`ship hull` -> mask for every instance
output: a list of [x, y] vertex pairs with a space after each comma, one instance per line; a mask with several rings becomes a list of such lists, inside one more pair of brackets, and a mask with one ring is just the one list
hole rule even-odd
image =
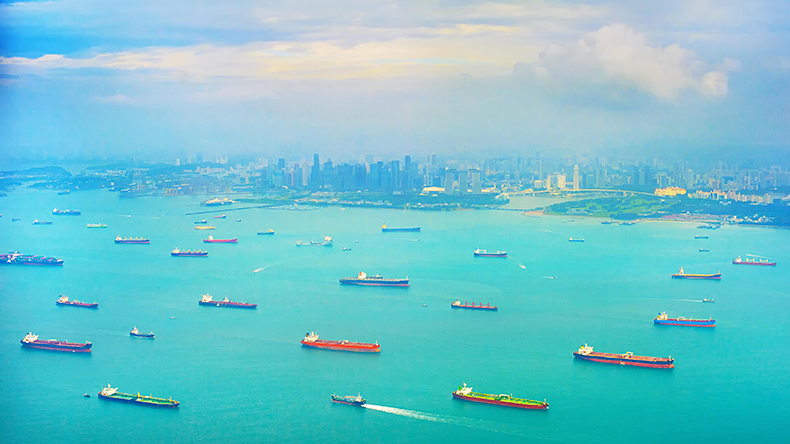
[[235, 244], [239, 241], [236, 239], [204, 239], [203, 242], [206, 243], [231, 243]]
[[150, 240], [137, 240], [139, 241], [131, 240], [116, 240], [115, 243], [118, 244], [150, 244]]
[[516, 408], [535, 410], [548, 410], [548, 403], [532, 404], [517, 403], [495, 400], [462, 395], [454, 392], [452, 394], [455, 399], [494, 405]]
[[4, 254], [0, 254], [0, 265], [34, 265], [57, 266], [62, 266], [64, 261], [61, 259], [42, 256], [24, 255]]
[[343, 398], [334, 396], [332, 396], [332, 402], [340, 404], [356, 406], [361, 406], [365, 404], [367, 402], [363, 400], [362, 402], [355, 401], [347, 401]]
[[171, 256], [174, 257], [207, 257], [208, 255], [208, 253], [202, 254], [193, 254], [175, 253], [171, 253]]
[[715, 320], [688, 320], [670, 319], [662, 320], [658, 319], [654, 319], [654, 323], [658, 325], [678, 326], [699, 327], [715, 327]]
[[151, 334], [144, 334], [140, 333], [134, 334], [136, 333], [130, 333], [130, 336], [139, 338], [148, 339], [154, 339], [155, 337], [155, 335]]
[[132, 397], [120, 397], [103, 395], [100, 391], [98, 395], [100, 399], [130, 404], [144, 405], [144, 406], [160, 408], [175, 408], [179, 406], [180, 402], [176, 401], [165, 403], [146, 402], [145, 400], [139, 400], [133, 395], [129, 395]]
[[721, 280], [721, 274], [705, 275], [696, 275], [682, 274], [684, 275], [677, 274], [673, 274], [670, 276], [674, 279], [681, 279], [704, 280]]
[[419, 232], [421, 231], [421, 227], [415, 227], [413, 228], [384, 228], [383, 227], [382, 232], [386, 233], [389, 232]]
[[229, 308], [252, 309], [256, 309], [257, 304], [251, 304], [234, 302], [212, 301], [210, 302], [198, 301], [199, 305], [203, 306], [224, 307]]
[[257, 235], [274, 235], [274, 232], [258, 232]]
[[56, 302], [57, 305], [68, 306], [73, 306], [77, 307], [90, 308], [94, 309], [98, 308], [98, 303], [92, 303], [74, 302], [71, 301], [67, 302]]
[[347, 285], [369, 286], [388, 287], [409, 287], [409, 280], [396, 280], [384, 282], [371, 280], [363, 280], [355, 278], [348, 278], [346, 279], [340, 279], [340, 284]]
[[731, 262], [735, 265], [746, 265], [767, 266], [776, 266], [777, 262], [754, 262], [742, 261], [738, 262], [736, 261]]
[[499, 307], [495, 306], [481, 306], [457, 305], [451, 304], [451, 308], [462, 309], [480, 310], [489, 311], [497, 311]]
[[353, 344], [344, 344], [332, 341], [325, 341], [309, 342], [301, 341], [302, 345], [305, 347], [329, 350], [334, 351], [339, 351], [363, 353], [380, 353], [380, 346], [373, 344], [361, 344], [357, 345]]
[[499, 254], [479, 253], [474, 253], [474, 257], [496, 258], [507, 258], [507, 254]]
[[577, 352], [574, 352], [574, 356], [579, 359], [589, 361], [610, 364], [615, 364], [651, 368], [669, 369], [674, 368], [673, 361], [667, 359], [656, 361], [643, 360], [614, 355], [615, 356], [587, 355], [583, 355]]
[[77, 353], [90, 353], [92, 345], [91, 343], [79, 344], [68, 343], [57, 341], [38, 341], [31, 343], [26, 343], [21, 341], [22, 345], [27, 348], [38, 349], [42, 350]]

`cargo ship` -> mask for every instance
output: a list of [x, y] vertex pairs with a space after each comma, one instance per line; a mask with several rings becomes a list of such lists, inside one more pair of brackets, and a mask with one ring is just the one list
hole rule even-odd
[[357, 277], [348, 277], [339, 279], [340, 284], [351, 285], [376, 286], [405, 287], [409, 287], [409, 281], [408, 277], [404, 279], [384, 278], [377, 274], [376, 276], [367, 276], [365, 272], [360, 272]]
[[112, 388], [109, 383], [105, 388], [98, 392], [99, 398], [109, 400], [135, 404], [140, 404], [155, 407], [165, 407], [174, 408], [179, 406], [179, 401], [173, 400], [170, 398], [167, 399], [150, 396], [142, 396], [138, 391], [137, 395], [118, 392], [118, 388]]
[[208, 239], [204, 239], [203, 242], [206, 243], [238, 243], [238, 239], [237, 238], [227, 239], [214, 239], [213, 236], [209, 236]]
[[53, 215], [80, 215], [82, 211], [74, 210], [59, 210], [55, 207], [52, 212]]
[[83, 302], [74, 300], [70, 300], [66, 295], [61, 295], [56, 301], [56, 305], [65, 305], [81, 307], [90, 308], [98, 308], [98, 303], [95, 302], [91, 303]]
[[579, 350], [573, 353], [575, 358], [597, 362], [612, 364], [626, 365], [642, 367], [667, 369], [674, 368], [673, 360], [670, 355], [668, 358], [642, 356], [637, 356], [630, 352], [623, 354], [606, 353], [594, 352], [592, 347], [585, 344], [579, 348]]
[[226, 215], [222, 214], [224, 215], [218, 216], [214, 216], [214, 219], [225, 219], [226, 217]]
[[107, 226], [106, 224], [94, 223], [88, 223], [87, 226], [87, 228], [107, 228]]
[[33, 219], [35, 220], [31, 223], [34, 225], [52, 225], [52, 221], [40, 221], [37, 219]]
[[483, 306], [482, 301], [479, 306], [473, 302], [470, 306], [465, 300], [462, 304], [460, 300], [456, 299], [455, 301], [451, 303], [451, 307], [454, 308], [470, 309], [479, 310], [484, 310], [497, 311], [498, 307], [496, 306], [490, 306], [490, 302]]
[[686, 319], [685, 317], [671, 318], [667, 316], [666, 312], [662, 312], [656, 316], [653, 323], [660, 325], [682, 326], [699, 327], [715, 327], [715, 323], [716, 321], [711, 318], [707, 320], [701, 319]]
[[303, 346], [308, 347], [339, 351], [375, 353], [380, 352], [380, 346], [377, 342], [373, 344], [369, 343], [353, 342], [346, 340], [335, 341], [333, 340], [320, 340], [318, 335], [312, 332], [306, 334], [305, 338], [301, 342]]
[[569, 242], [585, 242], [585, 239], [575, 238], [569, 238]]
[[455, 399], [459, 399], [469, 401], [503, 406], [526, 409], [545, 410], [549, 409], [549, 404], [545, 401], [538, 401], [513, 397], [512, 395], [502, 394], [497, 395], [473, 392], [473, 388], [463, 383], [463, 386], [459, 386], [458, 390], [454, 391], [452, 394]]
[[202, 207], [203, 206], [217, 206], [230, 205], [235, 202], [234, 201], [230, 199], [226, 198], [213, 198], [215, 199], [211, 199], [201, 202]]
[[182, 251], [176, 248], [171, 252], [171, 257], [207, 257], [209, 252], [204, 252], [200, 250], [194, 251], [189, 250], [187, 251]]
[[601, 224], [606, 225], [610, 225], [614, 223], [611, 221], [601, 221]]
[[123, 238], [119, 236], [117, 236], [115, 240], [116, 245], [117, 244], [150, 244], [150, 239], [144, 238]]
[[720, 228], [720, 225], [716, 224], [705, 224], [697, 226], [698, 229], [707, 229], [714, 230]]
[[699, 251], [700, 252], [709, 252], [709, 249], [700, 248]]
[[6, 254], [0, 254], [0, 264], [23, 265], [47, 265], [60, 266], [64, 263], [63, 259], [52, 257], [32, 255], [24, 255], [16, 251]]
[[332, 402], [342, 404], [360, 406], [364, 405], [367, 401], [359, 394], [356, 396], [346, 396], [342, 397], [332, 393], [331, 398]]
[[142, 338], [153, 339], [155, 338], [155, 334], [152, 332], [147, 333], [142, 333], [134, 326], [132, 330], [130, 332], [130, 336]]
[[207, 220], [203, 219], [204, 220], [194, 222], [194, 224], [206, 224], [207, 222]]
[[385, 223], [382, 227], [382, 232], [419, 232], [421, 231], [421, 227], [416, 227], [394, 228], [388, 228]]
[[747, 265], [770, 266], [776, 266], [777, 262], [771, 262], [766, 259], [753, 258], [747, 257], [743, 259], [739, 256], [732, 261], [733, 264], [738, 265]]
[[235, 308], [255, 309], [258, 305], [256, 304], [247, 303], [246, 301], [238, 302], [229, 301], [227, 297], [220, 301], [214, 301], [212, 296], [209, 294], [204, 294], [199, 302], [199, 305], [204, 306], [228, 307]]
[[59, 351], [77, 353], [90, 353], [92, 345], [90, 341], [83, 343], [73, 343], [51, 339], [52, 340], [38, 340], [39, 336], [31, 333], [28, 333], [20, 342], [24, 347], [47, 350], [54, 351]]
[[711, 274], [686, 274], [682, 266], [677, 274], [671, 274], [671, 278], [682, 279], [696, 279], [717, 280], [721, 280], [721, 273]]
[[709, 236], [695, 236], [695, 239], [709, 239]]
[[275, 234], [274, 230], [270, 229], [268, 231], [262, 232], [258, 232], [257, 235], [273, 235]]
[[507, 258], [507, 252], [505, 251], [501, 251], [497, 250], [495, 253], [491, 253], [487, 252], [487, 250], [476, 249], [474, 252], [474, 257], [479, 257], [502, 258]]
[[306, 243], [300, 240], [299, 239], [296, 243], [297, 246], [325, 246], [330, 247], [333, 245], [333, 241], [332, 237], [328, 236], [325, 236], [323, 242], [319, 242], [313, 241]]
[[196, 230], [214, 230], [215, 228], [214, 226], [210, 225], [201, 225], [193, 227]]

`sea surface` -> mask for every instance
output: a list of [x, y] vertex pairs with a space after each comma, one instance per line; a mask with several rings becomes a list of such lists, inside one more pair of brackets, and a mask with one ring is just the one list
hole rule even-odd
[[[387, 442], [656, 443], [790, 442], [790, 272], [790, 230], [725, 226], [718, 230], [699, 230], [694, 223], [643, 222], [633, 226], [603, 225], [596, 218], [527, 216], [515, 211], [465, 211], [443, 212], [340, 208], [241, 209], [252, 205], [209, 208], [198, 206], [203, 197], [149, 197], [124, 200], [105, 190], [58, 195], [52, 191], [19, 189], [0, 199], [0, 250], [61, 257], [63, 267], [0, 266], [0, 443], [228, 442], [331, 443]], [[598, 351], [674, 357], [676, 369], [661, 370], [576, 361], [571, 353], [587, 342]], [[549, 411], [518, 410], [454, 400], [450, 393], [465, 381], [477, 391], [549, 401]], [[360, 354], [306, 349], [298, 342], [311, 330], [325, 338], [381, 343], [381, 354]], [[108, 382], [123, 391], [180, 400], [179, 409], [158, 409], [99, 400], [96, 394]], [[93, 342], [93, 353], [84, 355], [24, 349], [19, 342], [28, 331], [52, 339]], [[362, 272], [412, 280], [409, 288], [340, 287], [337, 279]], [[717, 319], [713, 329], [654, 326], [652, 319], [662, 310], [673, 316]], [[200, 307], [197, 303], [203, 293], [258, 303], [257, 310]], [[776, 267], [734, 266], [731, 259], [753, 253], [779, 261]], [[683, 281], [669, 278], [682, 266], [688, 273], [723, 273], [722, 281]], [[450, 309], [454, 299], [496, 304], [499, 312]], [[332, 394], [365, 396], [367, 409], [331, 404]], [[97, 310], [55, 306], [58, 295], [101, 304]], [[209, 250], [208, 258], [172, 258], [169, 253], [173, 248]], [[474, 248], [508, 250], [508, 259], [473, 258]], [[150, 237], [151, 245], [115, 245], [115, 235]], [[296, 240], [319, 241], [325, 234], [334, 237], [334, 247], [296, 247]], [[382, 223], [392, 227], [422, 226], [420, 233], [381, 233]], [[239, 238], [239, 244], [202, 244], [207, 235]], [[156, 333], [156, 340], [134, 339], [127, 334], [132, 327]], [[53, 208], [82, 210], [82, 216], [51, 216]], [[217, 229], [196, 232], [193, 222], [205, 218]], [[52, 226], [32, 226], [34, 218], [54, 221]], [[108, 229], [87, 229], [86, 223], [105, 223]], [[568, 243], [569, 237], [586, 239], [584, 243]], [[271, 228], [275, 236], [255, 235]]]

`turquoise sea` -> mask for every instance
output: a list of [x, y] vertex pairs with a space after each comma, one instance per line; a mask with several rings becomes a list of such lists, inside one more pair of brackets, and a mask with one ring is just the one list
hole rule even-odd
[[[529, 216], [509, 211], [440, 212], [331, 208], [291, 210], [220, 208], [217, 213], [187, 217], [186, 213], [206, 210], [195, 197], [119, 199], [113, 192], [93, 191], [60, 196], [54, 192], [19, 189], [0, 199], [0, 250], [62, 257], [64, 267], [0, 267], [0, 443], [227, 442], [332, 443], [385, 442], [432, 443], [528, 442], [647, 443], [790, 442], [790, 389], [790, 230], [734, 227], [702, 231], [693, 223], [644, 222], [633, 226], [601, 225], [597, 219]], [[674, 357], [676, 369], [660, 370], [577, 362], [571, 353], [586, 342], [601, 351]], [[463, 381], [480, 391], [549, 401], [549, 411], [524, 411], [452, 400], [451, 394]], [[95, 393], [108, 382], [123, 391], [178, 399], [179, 409], [164, 410], [100, 401]], [[311, 330], [326, 338], [381, 343], [380, 355], [333, 352], [301, 348], [299, 341]], [[94, 343], [89, 356], [23, 349], [19, 342], [29, 330], [47, 338]], [[337, 279], [360, 272], [411, 279], [410, 289], [340, 287]], [[652, 318], [663, 310], [670, 315], [718, 319], [714, 329], [653, 326]], [[196, 302], [205, 293], [259, 304], [255, 311], [200, 307]], [[669, 278], [682, 266], [690, 273], [723, 272], [722, 281], [682, 281]], [[733, 257], [757, 254], [779, 261], [778, 267], [733, 266]], [[450, 309], [454, 298], [499, 305], [496, 313]], [[369, 408], [333, 405], [330, 394], [363, 394]], [[54, 305], [59, 294], [100, 304], [98, 311]], [[471, 252], [476, 248], [508, 250], [508, 259], [474, 259]], [[170, 258], [172, 248], [209, 250], [208, 258]], [[296, 240], [319, 240], [326, 234], [335, 238], [334, 247], [295, 247]], [[151, 245], [114, 245], [115, 235], [150, 237]], [[422, 233], [380, 233], [381, 224], [423, 227]], [[202, 244], [207, 235], [240, 238], [237, 245]], [[130, 338], [131, 327], [157, 333], [154, 341]], [[51, 216], [53, 207], [82, 210], [79, 217]], [[218, 229], [195, 232], [193, 222], [205, 217]], [[51, 226], [31, 226], [33, 218], [55, 221]], [[86, 229], [86, 223], [106, 223], [107, 229]], [[568, 243], [568, 237], [587, 239], [585, 243]], [[255, 235], [271, 227], [275, 236]]]

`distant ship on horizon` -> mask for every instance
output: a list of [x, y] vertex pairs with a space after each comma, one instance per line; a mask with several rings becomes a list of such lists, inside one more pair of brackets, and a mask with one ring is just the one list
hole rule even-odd
[[421, 227], [416, 227], [394, 228], [388, 228], [385, 223], [382, 227], [382, 232], [419, 232], [421, 231]]

